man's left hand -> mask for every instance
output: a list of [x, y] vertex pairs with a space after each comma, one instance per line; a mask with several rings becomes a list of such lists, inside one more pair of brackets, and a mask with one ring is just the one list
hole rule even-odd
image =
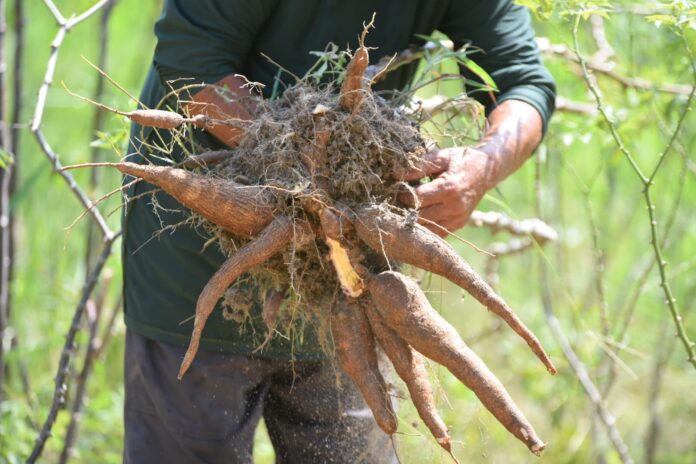
[[542, 120], [536, 109], [526, 102], [515, 100], [506, 100], [499, 105], [490, 113], [488, 130], [480, 142], [474, 147], [459, 147], [436, 150], [427, 155], [423, 167], [395, 176], [404, 181], [414, 181], [430, 176], [432, 181], [417, 186], [413, 191], [400, 193], [399, 200], [409, 207], [420, 207], [420, 222], [442, 237], [464, 226], [484, 194], [517, 169], [527, 160], [542, 138]]
[[421, 224], [441, 236], [446, 236], [448, 232], [456, 230], [464, 226], [478, 203], [489, 188], [490, 158], [480, 150], [470, 147], [454, 147], [434, 151], [427, 154], [422, 168], [412, 170], [400, 176], [403, 181], [414, 181], [429, 176], [433, 179], [414, 188], [414, 192], [403, 192], [398, 196], [401, 202], [410, 207], [417, 207], [413, 193], [417, 196], [420, 203], [419, 217]]

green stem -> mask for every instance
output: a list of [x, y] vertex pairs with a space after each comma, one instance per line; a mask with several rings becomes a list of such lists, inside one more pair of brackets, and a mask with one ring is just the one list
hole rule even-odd
[[[667, 264], [663, 259], [662, 248], [657, 236], [657, 224], [654, 205], [650, 193], [650, 188], [654, 185], [653, 180], [659, 169], [666, 154], [672, 146], [681, 128], [695, 93], [693, 88], [688, 98], [677, 125], [666, 147], [662, 152], [650, 177], [646, 177], [627, 148], [618, 132], [616, 125], [606, 112], [599, 90], [590, 77], [586, 61], [580, 50], [578, 35], [578, 29], [581, 16], [577, 15], [572, 32], [576, 56], [580, 63], [584, 79], [595, 100], [598, 110], [608, 125], [612, 136], [617, 146], [626, 158], [643, 185], [642, 191], [648, 211], [651, 235], [651, 241], [660, 277], [660, 285], [663, 290], [666, 302], [677, 330], [677, 335], [681, 341], [688, 355], [687, 361], [696, 369], [696, 355], [694, 350], [695, 344], [688, 337], [683, 325], [682, 319], [666, 275], [665, 269]], [[693, 69], [696, 69], [693, 55], [686, 41], [684, 41], [690, 60]]]

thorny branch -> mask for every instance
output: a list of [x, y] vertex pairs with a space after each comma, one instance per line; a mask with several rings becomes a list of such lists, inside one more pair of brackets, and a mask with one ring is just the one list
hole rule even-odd
[[[688, 355], [687, 361], [696, 369], [696, 354], [694, 350], [694, 343], [689, 339], [683, 326], [682, 319], [666, 275], [666, 262], [663, 258], [662, 248], [658, 238], [655, 208], [651, 195], [651, 188], [654, 184], [654, 179], [665, 157], [672, 147], [680, 131], [687, 114], [690, 110], [691, 103], [696, 92], [696, 86], [689, 87], [688, 98], [674, 131], [666, 147], [658, 157], [658, 161], [649, 177], [645, 175], [624, 143], [619, 133], [616, 125], [606, 111], [600, 92], [590, 75], [588, 64], [580, 50], [578, 35], [580, 16], [578, 16], [573, 27], [573, 36], [576, 58], [580, 65], [587, 85], [595, 100], [598, 110], [609, 127], [612, 136], [617, 146], [629, 163], [642, 184], [645, 203], [647, 208], [650, 225], [651, 238], [650, 242], [653, 248], [656, 262], [658, 266], [661, 284], [666, 301], [677, 330], [677, 335], [680, 339]], [[685, 38], [680, 34], [689, 57], [692, 69], [696, 76], [696, 63], [692, 52]]]
[[[631, 294], [626, 303], [618, 312], [620, 321], [614, 338], [618, 341], [618, 347], [622, 350], [625, 346], [629, 327], [632, 321], [639, 298], [643, 293], [651, 273], [656, 262], [654, 258], [645, 262], [641, 267], [640, 272], [635, 280], [636, 283]], [[665, 248], [668, 244], [669, 237], [676, 220], [682, 200], [685, 186], [686, 174], [686, 169], [682, 169], [679, 174], [677, 192], [676, 197], [669, 213], [660, 243], [661, 248]], [[603, 388], [603, 396], [607, 396], [615, 383], [616, 377], [614, 366], [616, 360], [612, 357], [607, 357], [607, 369], [609, 373], [609, 377]], [[688, 313], [687, 308], [683, 309]], [[675, 144], [675, 148], [680, 146]]]

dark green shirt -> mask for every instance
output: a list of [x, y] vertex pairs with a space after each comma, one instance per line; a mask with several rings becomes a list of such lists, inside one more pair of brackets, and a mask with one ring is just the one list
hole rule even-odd
[[[468, 43], [482, 50], [471, 57], [490, 74], [501, 92], [495, 97], [498, 103], [510, 99], [522, 100], [536, 107], [546, 124], [553, 110], [555, 91], [554, 81], [540, 62], [527, 10], [506, 0], [166, 0], [163, 13], [155, 27], [157, 46], [141, 97], [143, 104], [151, 108], [158, 104], [172, 84], [213, 83], [235, 72], [266, 85], [264, 92], [269, 95], [279, 68], [263, 57], [263, 53], [294, 74], [303, 75], [317, 58], [308, 52], [323, 50], [329, 42], [354, 49], [363, 24], [376, 12], [375, 29], [366, 37], [372, 61], [424, 42], [416, 35], [431, 35], [436, 29], [450, 37], [457, 47]], [[169, 196], [156, 192], [155, 203], [147, 192], [153, 188], [145, 183], [139, 183], [127, 192], [132, 199], [124, 216], [123, 264], [124, 268], [125, 318], [129, 328], [149, 338], [182, 346], [188, 345], [196, 300], [203, 286], [224, 260], [215, 246], [203, 250], [207, 238], [204, 232], [187, 226], [167, 228], [184, 220], [186, 215], [175, 211], [181, 207]], [[243, 331], [237, 323], [224, 320], [219, 309], [209, 319], [202, 340], [203, 349], [250, 352], [264, 339], [265, 331], [256, 309], [254, 323]], [[262, 356], [308, 359], [323, 357], [311, 331], [307, 330], [305, 339], [292, 348], [281, 337], [276, 337]], [[160, 143], [169, 141], [169, 134], [161, 131], [153, 133], [134, 126], [129, 158], [135, 162], [148, 152], [141, 142]], [[391, 74], [379, 88], [400, 89], [413, 74], [416, 66], [407, 66]], [[219, 143], [206, 133], [196, 133], [196, 142], [203, 146], [218, 149]], [[484, 91], [473, 94], [490, 110], [493, 104]], [[160, 206], [153, 214], [153, 202]]]

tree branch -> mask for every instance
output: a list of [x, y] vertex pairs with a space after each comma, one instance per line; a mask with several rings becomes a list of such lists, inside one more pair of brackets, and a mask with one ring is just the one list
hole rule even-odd
[[59, 411], [64, 404], [68, 386], [66, 382], [74, 347], [75, 339], [80, 327], [80, 322], [88, 301], [99, 278], [101, 272], [111, 252], [114, 241], [120, 234], [115, 234], [112, 238], [106, 239], [103, 250], [94, 268], [89, 274], [83, 287], [81, 297], [73, 315], [72, 322], [63, 347], [55, 380], [55, 387], [51, 407], [27, 463], [32, 464], [40, 457], [46, 442], [51, 435], [51, 431]]
[[[688, 338], [677, 305], [667, 278], [665, 267], [667, 263], [663, 258], [662, 248], [657, 235], [657, 223], [654, 204], [651, 195], [651, 188], [654, 184], [653, 180], [659, 169], [665, 156], [670, 150], [690, 109], [691, 103], [696, 92], [696, 87], [690, 87], [688, 98], [673, 134], [664, 150], [660, 153], [658, 161], [650, 177], [646, 177], [625, 145], [617, 129], [616, 125], [605, 110], [602, 98], [596, 85], [590, 77], [587, 61], [581, 53], [578, 38], [578, 27], [581, 16], [577, 16], [572, 32], [577, 60], [580, 64], [586, 84], [594, 97], [598, 110], [609, 127], [612, 136], [617, 146], [629, 163], [643, 186], [643, 194], [648, 213], [652, 246], [659, 272], [661, 284], [667, 304], [677, 330], [677, 334], [681, 341], [688, 356], [687, 361], [696, 369], [696, 356], [694, 350], [694, 343]], [[696, 76], [696, 63], [687, 42], [681, 34], [686, 49], [688, 53], [692, 69]]]
[[[583, 58], [586, 68], [603, 75], [617, 82], [625, 87], [629, 87], [647, 91], [653, 91], [688, 96], [693, 89], [693, 86], [669, 83], [663, 83], [657, 84], [645, 79], [628, 77], [623, 76], [614, 70], [615, 65], [612, 63], [587, 61]], [[547, 55], [556, 57], [579, 64], [580, 61], [576, 54], [565, 45], [552, 43], [546, 38], [537, 38], [537, 44], [541, 52]]]

